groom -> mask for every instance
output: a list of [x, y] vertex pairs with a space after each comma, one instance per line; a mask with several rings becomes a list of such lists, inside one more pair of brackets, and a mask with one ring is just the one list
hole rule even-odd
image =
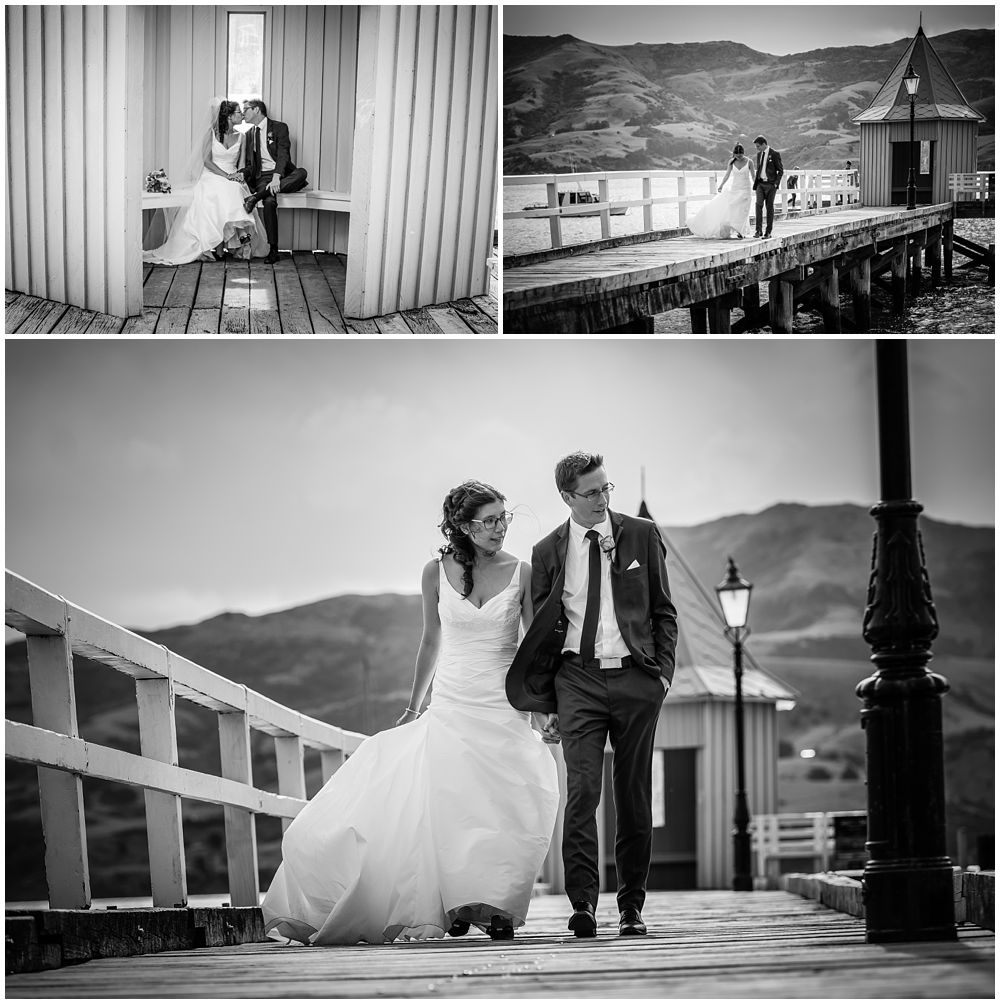
[[753, 237], [762, 238], [762, 210], [765, 203], [767, 208], [767, 228], [763, 238], [771, 238], [773, 223], [775, 194], [784, 171], [780, 154], [776, 151], [770, 148], [765, 137], [759, 136], [753, 141], [757, 152], [755, 177], [753, 188], [756, 194], [756, 231]]
[[276, 120], [268, 120], [266, 104], [257, 98], [244, 102], [244, 120], [252, 125], [247, 132], [246, 181], [253, 193], [243, 202], [246, 213], [252, 213], [258, 202], [262, 203], [261, 212], [270, 249], [265, 263], [273, 264], [278, 261], [277, 194], [281, 192], [289, 193], [298, 191], [305, 187], [307, 175], [306, 169], [298, 168], [291, 162], [289, 133], [287, 125]]
[[574, 911], [567, 926], [579, 937], [593, 937], [597, 931], [595, 912], [603, 863], [599, 859], [596, 813], [602, 790], [605, 745], [610, 737], [616, 821], [615, 855], [618, 879], [619, 935], [646, 935], [641, 913], [652, 850], [651, 768], [654, 733], [663, 699], [672, 679], [677, 635], [676, 612], [670, 598], [662, 541], [655, 523], [609, 510], [611, 491], [602, 456], [577, 452], [558, 461], [555, 481], [571, 517], [534, 547], [532, 555], [532, 597], [534, 617], [508, 671], [505, 690], [513, 708], [548, 715], [543, 729], [549, 742], [562, 740], [567, 773], [567, 797], [562, 848], [566, 890]]

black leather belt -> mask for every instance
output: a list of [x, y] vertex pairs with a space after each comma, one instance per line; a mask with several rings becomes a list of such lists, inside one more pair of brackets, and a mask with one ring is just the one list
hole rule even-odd
[[583, 661], [577, 653], [565, 652], [562, 657], [565, 662], [588, 669], [602, 669], [631, 668], [635, 666], [635, 660], [630, 655], [619, 658], [598, 659]]

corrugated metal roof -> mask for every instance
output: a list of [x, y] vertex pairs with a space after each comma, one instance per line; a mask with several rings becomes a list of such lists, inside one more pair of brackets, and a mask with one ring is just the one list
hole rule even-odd
[[914, 106], [914, 118], [919, 120], [946, 119], [985, 121], [985, 117], [971, 107], [920, 27], [867, 108], [851, 120], [856, 123], [879, 121], [894, 121], [909, 120], [910, 103], [903, 79], [910, 64], [920, 78]]

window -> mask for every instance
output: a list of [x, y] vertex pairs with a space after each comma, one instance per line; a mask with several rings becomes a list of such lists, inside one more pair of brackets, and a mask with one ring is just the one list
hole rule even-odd
[[228, 57], [227, 98], [241, 102], [250, 98], [259, 98], [263, 96], [264, 32], [264, 13], [231, 12], [228, 16]]

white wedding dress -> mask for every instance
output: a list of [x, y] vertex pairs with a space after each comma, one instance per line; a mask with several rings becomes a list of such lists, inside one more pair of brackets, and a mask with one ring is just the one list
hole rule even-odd
[[[250, 193], [246, 186], [215, 174], [205, 167], [195, 185], [190, 205], [177, 214], [165, 243], [157, 248], [143, 252], [143, 261], [152, 264], [177, 265], [195, 261], [222, 242], [239, 258], [262, 257], [268, 254], [269, 247], [264, 228], [256, 212], [247, 215], [243, 207], [243, 200]], [[227, 174], [235, 173], [238, 164], [241, 141], [227, 148], [213, 132], [211, 140], [212, 161]]]
[[702, 208], [687, 226], [693, 235], [704, 238], [728, 237], [747, 233], [749, 229], [749, 215], [753, 194], [752, 162], [748, 159], [742, 169], [732, 165], [728, 186]]
[[512, 709], [504, 693], [505, 676], [516, 649], [520, 613], [519, 564], [509, 585], [478, 609], [462, 597], [439, 571], [441, 641], [430, 706], [419, 719], [367, 738], [290, 824], [282, 840], [283, 860], [261, 905], [266, 929], [303, 943], [326, 944], [382, 943], [402, 939], [442, 938], [455, 919], [486, 928], [494, 915], [510, 918], [515, 929], [524, 923], [534, 883], [552, 837], [559, 800], [556, 761], [530, 725], [529, 715]]

